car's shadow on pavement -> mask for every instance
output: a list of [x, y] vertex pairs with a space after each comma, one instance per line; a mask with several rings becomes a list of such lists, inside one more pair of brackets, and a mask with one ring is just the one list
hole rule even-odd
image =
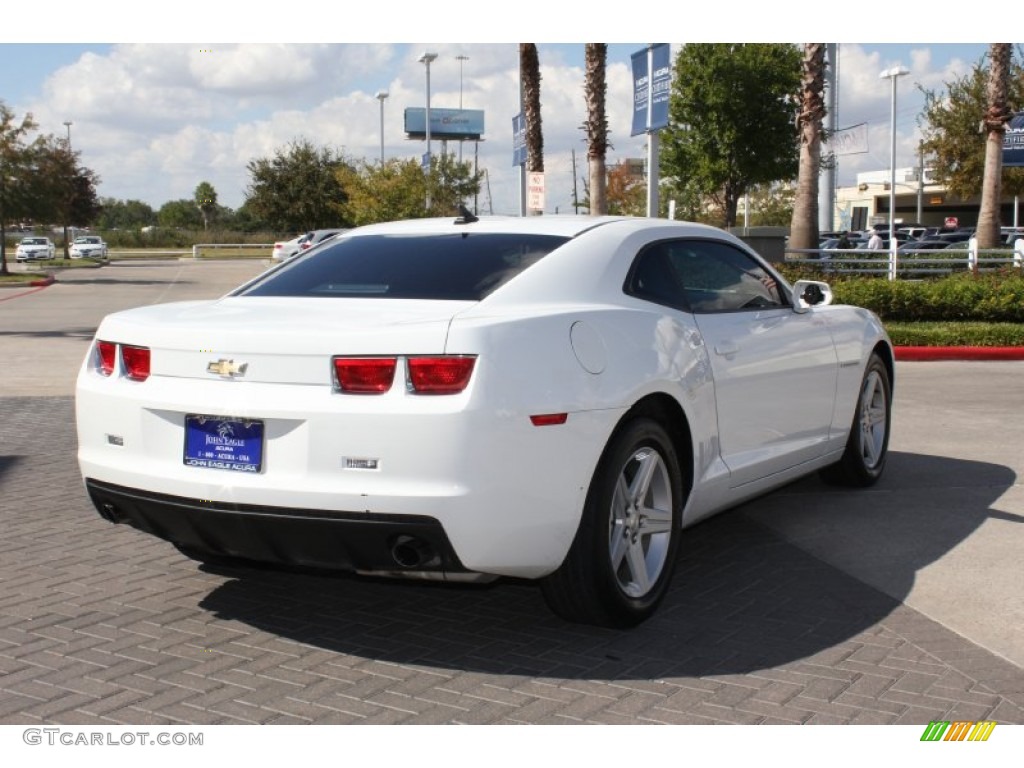
[[[886, 480], [870, 491], [836, 490], [812, 477], [686, 530], [673, 584], [657, 615], [641, 626], [623, 631], [567, 624], [549, 612], [535, 583], [502, 580], [486, 587], [291, 573], [268, 569], [221, 567], [214, 571], [230, 578], [201, 601], [203, 609], [303, 644], [374, 660], [443, 669], [574, 679], [649, 679], [743, 673], [782, 665], [822, 653], [872, 628], [899, 605], [906, 592], [879, 591], [790, 542], [804, 533], [816, 537], [835, 536], [838, 555], [869, 557], [892, 575], [887, 584], [911, 586], [916, 572], [959, 544], [994, 512], [990, 507], [1017, 480], [1013, 471], [999, 465], [892, 452]], [[784, 535], [759, 520], [775, 507], [790, 517]], [[918, 486], [949, 501], [937, 509], [930, 498], [915, 499]], [[861, 531], [861, 540], [846, 534]]]

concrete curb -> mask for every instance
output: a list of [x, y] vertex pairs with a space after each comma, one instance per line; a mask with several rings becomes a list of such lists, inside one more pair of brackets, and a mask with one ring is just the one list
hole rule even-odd
[[938, 346], [934, 347], [916, 346], [903, 346], [894, 348], [896, 361], [937, 361], [948, 360], [971, 361], [1001, 361], [1024, 360], [1024, 346], [1018, 347], [960, 347]]

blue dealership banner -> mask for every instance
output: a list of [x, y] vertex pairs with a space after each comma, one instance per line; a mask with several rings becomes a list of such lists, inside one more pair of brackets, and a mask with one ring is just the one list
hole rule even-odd
[[669, 99], [671, 87], [671, 57], [669, 43], [652, 45], [633, 54], [632, 61], [634, 103], [631, 136], [665, 128], [669, 121]]
[[1003, 140], [1003, 147], [1002, 164], [1006, 167], [1024, 167], [1024, 112], [1014, 114], [1007, 126]]
[[513, 145], [513, 166], [524, 166], [527, 160], [526, 139], [526, 131], [525, 122], [522, 113], [515, 115], [512, 119]]

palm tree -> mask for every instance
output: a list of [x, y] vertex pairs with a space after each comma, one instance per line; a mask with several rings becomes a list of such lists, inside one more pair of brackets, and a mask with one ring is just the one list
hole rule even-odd
[[1008, 92], [1012, 44], [990, 44], [989, 54], [991, 61], [987, 89], [987, 108], [984, 116], [983, 125], [986, 132], [986, 148], [981, 200], [977, 228], [978, 247], [983, 249], [996, 247], [1000, 242], [1000, 213], [1003, 140], [1007, 122], [1012, 115], [1008, 107]]
[[826, 67], [825, 53], [827, 44], [821, 43], [804, 43], [799, 110], [797, 118], [800, 142], [800, 154], [797, 186], [791, 223], [790, 247], [797, 249], [813, 249], [818, 247], [819, 234], [818, 225], [818, 195], [823, 123], [826, 112], [824, 94]]
[[[536, 44], [521, 43], [519, 47], [521, 85], [523, 92], [523, 110], [526, 134], [527, 163], [526, 171], [533, 173], [544, 173], [543, 149], [543, 137], [541, 124], [540, 79], [539, 59]], [[531, 211], [539, 215], [542, 211]]]
[[587, 120], [584, 126], [587, 134], [588, 148], [590, 215], [603, 215], [608, 213], [607, 190], [606, 157], [608, 146], [608, 128], [606, 112], [606, 73], [607, 43], [590, 43], [585, 45], [585, 98], [587, 106]]

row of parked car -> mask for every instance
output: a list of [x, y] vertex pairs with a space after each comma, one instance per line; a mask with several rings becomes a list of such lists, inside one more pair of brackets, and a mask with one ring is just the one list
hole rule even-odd
[[[56, 254], [56, 247], [49, 237], [39, 236], [23, 237], [16, 249], [16, 260], [22, 262], [54, 259]], [[76, 259], [83, 258], [105, 258], [108, 254], [108, 247], [100, 236], [82, 236], [75, 239], [69, 249], [70, 258]]]
[[327, 240], [347, 230], [343, 229], [319, 229], [304, 233], [290, 240], [275, 242], [272, 251], [271, 258], [275, 261], [284, 261], [294, 257]]
[[[965, 227], [952, 230], [939, 227], [929, 227], [922, 225], [900, 226], [895, 232], [899, 254], [908, 254], [953, 248], [964, 248], [966, 243], [975, 235], [975, 227]], [[845, 233], [848, 245], [842, 244], [842, 233], [831, 232], [823, 233], [819, 241], [819, 247], [822, 251], [851, 249], [866, 250], [871, 237], [876, 231], [882, 241], [882, 249], [889, 250], [889, 233], [887, 225], [877, 225], [876, 227], [859, 232]], [[1024, 228], [1002, 227], [1003, 244], [1011, 246], [1019, 239], [1024, 239]]]

